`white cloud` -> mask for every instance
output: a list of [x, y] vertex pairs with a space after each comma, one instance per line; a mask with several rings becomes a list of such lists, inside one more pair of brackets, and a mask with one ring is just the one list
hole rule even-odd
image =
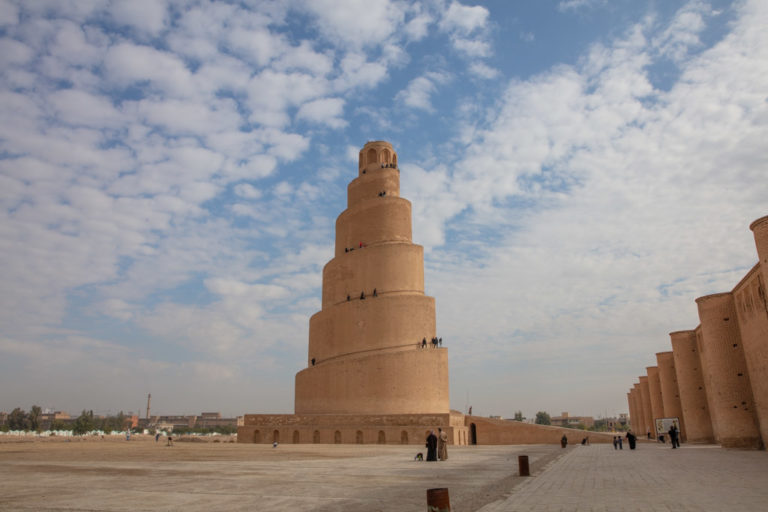
[[467, 6], [453, 0], [447, 10], [442, 13], [442, 18], [439, 23], [440, 28], [448, 32], [456, 32], [464, 35], [468, 35], [477, 30], [484, 29], [487, 24], [489, 16], [489, 12], [485, 7], [479, 6]]
[[4, 2], [0, 2], [0, 26], [5, 25], [12, 25], [18, 23], [19, 10], [17, 6], [7, 1], [2, 1]]
[[293, 69], [306, 70], [316, 75], [324, 76], [330, 73], [333, 68], [333, 57], [327, 53], [319, 53], [313, 50], [307, 41], [303, 41], [297, 46], [286, 49], [284, 54], [274, 63], [274, 68], [280, 70], [288, 70]]
[[328, 85], [309, 74], [295, 72], [289, 73], [280, 73], [270, 70], [266, 70], [253, 77], [248, 85], [248, 103], [252, 110], [250, 120], [268, 126], [281, 127], [289, 124], [289, 117], [285, 111], [287, 107], [298, 105], [310, 100], [324, 95]]
[[257, 199], [262, 196], [262, 192], [258, 189], [251, 185], [246, 183], [242, 183], [234, 187], [234, 193], [240, 197], [248, 199]]
[[59, 29], [55, 37], [55, 41], [50, 48], [50, 54], [63, 61], [68, 64], [84, 66], [95, 66], [102, 60], [106, 50], [106, 41], [99, 41], [101, 34], [91, 31], [91, 39], [95, 40], [96, 44], [93, 44], [89, 41], [83, 28], [72, 22], [64, 21], [59, 24]]
[[81, 90], [65, 89], [52, 93], [49, 100], [54, 109], [59, 120], [65, 124], [78, 126], [101, 127], [117, 128], [125, 121], [123, 114], [117, 110], [107, 98], [97, 96]]
[[339, 77], [334, 80], [333, 87], [335, 91], [339, 92], [359, 87], [369, 89], [378, 85], [386, 78], [387, 72], [387, 67], [383, 64], [379, 62], [371, 62], [367, 61], [365, 55], [358, 53], [349, 53], [341, 60], [340, 65], [341, 73]]
[[450, 78], [447, 74], [440, 72], [429, 72], [410, 81], [407, 87], [396, 95], [395, 99], [407, 106], [427, 111], [432, 111], [431, 97], [437, 90], [437, 86], [446, 82]]
[[692, 0], [679, 10], [670, 24], [654, 41], [654, 45], [658, 48], [659, 52], [678, 62], [685, 58], [690, 48], [694, 48], [702, 44], [698, 35], [705, 27], [704, 16], [712, 13], [709, 5], [700, 0]]
[[465, 39], [453, 36], [452, 41], [454, 47], [458, 52], [470, 57], [488, 57], [491, 53], [491, 48], [489, 43], [485, 41], [476, 39], [475, 40], [469, 39]]
[[466, 57], [475, 58], [488, 56], [492, 53], [490, 44], [488, 40], [488, 25], [489, 11], [483, 6], [465, 6], [453, 0], [447, 10], [443, 11], [438, 25], [441, 30], [449, 34], [452, 46], [459, 53]]
[[124, 87], [145, 81], [149, 82], [164, 93], [177, 97], [191, 95], [193, 91], [192, 75], [181, 60], [174, 55], [148, 46], [143, 46], [123, 42], [110, 48], [105, 58], [105, 65], [108, 77], [111, 81]]
[[322, 98], [301, 105], [296, 115], [298, 119], [305, 120], [320, 124], [324, 124], [332, 128], [344, 128], [348, 123], [340, 116], [343, 114], [344, 100], [340, 98]]
[[354, 48], [381, 44], [400, 28], [404, 22], [405, 12], [403, 4], [388, 0], [304, 0], [304, 9], [316, 17], [318, 25], [322, 34], [331, 41], [337, 41]]
[[7, 66], [13, 64], [22, 64], [28, 62], [34, 55], [33, 50], [23, 43], [10, 39], [5, 38], [0, 40], [0, 64]]
[[561, 11], [575, 10], [585, 8], [592, 8], [606, 3], [606, 0], [562, 0], [558, 5], [558, 9]]
[[427, 36], [429, 27], [434, 21], [433, 17], [427, 13], [419, 13], [408, 21], [404, 26], [403, 30], [406, 35], [408, 40], [413, 41], [418, 41]]
[[497, 78], [500, 74], [499, 70], [491, 67], [481, 62], [474, 62], [470, 64], [469, 68], [469, 72], [483, 79], [492, 79]]
[[167, 26], [168, 18], [167, 6], [164, 0], [119, 0], [111, 3], [109, 10], [110, 15], [117, 23], [127, 25], [141, 32], [145, 32], [151, 35], [156, 35], [160, 32]]

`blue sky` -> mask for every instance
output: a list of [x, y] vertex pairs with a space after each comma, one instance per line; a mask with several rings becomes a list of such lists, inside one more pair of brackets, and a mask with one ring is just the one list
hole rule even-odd
[[768, 5], [764, 2], [576, 0], [461, 3], [443, 0], [301, 0], [248, 2], [0, 0], [0, 283], [0, 410], [37, 405], [75, 412], [87, 407], [102, 413], [139, 409], [151, 391], [154, 411], [184, 414], [216, 409], [226, 414], [293, 411], [293, 377], [306, 363], [308, 317], [320, 308], [321, 269], [333, 255], [334, 220], [346, 206], [346, 184], [356, 176], [357, 151], [369, 140], [390, 140], [400, 155], [401, 194], [413, 202], [414, 242], [424, 246], [426, 292], [436, 298], [438, 330], [450, 352], [451, 407], [484, 415], [534, 415], [537, 410], [599, 416], [627, 411], [626, 392], [659, 352], [670, 349], [668, 332], [697, 326], [696, 296], [730, 290], [757, 260], [749, 222], [768, 213], [766, 169], [768, 130]]

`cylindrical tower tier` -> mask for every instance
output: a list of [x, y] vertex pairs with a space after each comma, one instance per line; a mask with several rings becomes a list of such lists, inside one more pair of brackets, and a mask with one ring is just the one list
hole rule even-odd
[[371, 247], [383, 242], [411, 242], [411, 203], [404, 198], [394, 197], [384, 197], [362, 202], [351, 208], [346, 210], [336, 219], [336, 233], [335, 256], [340, 257], [351, 251], [356, 251]]
[[652, 424], [652, 430], [655, 434], [657, 432], [656, 425], [656, 420], [666, 417], [663, 405], [658, 367], [654, 366], [646, 367], [648, 377], [649, 391], [649, 396], [651, 404]]
[[733, 296], [730, 292], [705, 296], [696, 299], [701, 323], [701, 357], [708, 402], [713, 421], [715, 440], [725, 447], [759, 448], [762, 444], [756, 417], [751, 386], [739, 330]]
[[640, 389], [641, 405], [646, 431], [641, 434], [646, 435], [649, 431], [652, 437], [655, 437], [655, 430], [652, 415], [652, 407], [650, 399], [650, 395], [648, 379], [647, 375], [639, 377]]
[[738, 310], [745, 357], [752, 387], [756, 413], [759, 421], [761, 435], [764, 446], [768, 446], [768, 294], [766, 290], [768, 283], [768, 216], [756, 220], [749, 226], [754, 235], [759, 260], [753, 275], [744, 285], [744, 289], [740, 291], [741, 298]]
[[445, 413], [449, 411], [448, 369], [447, 350], [426, 348], [403, 351], [367, 353], [343, 357], [303, 370], [296, 375], [296, 393], [295, 414], [420, 414]]
[[423, 247], [408, 243], [393, 243], [369, 247], [346, 254], [329, 262], [323, 269], [323, 290], [322, 305], [323, 309], [350, 300], [359, 300], [363, 294], [367, 299], [376, 290], [377, 295], [388, 293], [424, 293]]
[[310, 318], [309, 339], [309, 360], [315, 359], [316, 364], [321, 364], [328, 359], [352, 353], [390, 348], [411, 349], [420, 345], [423, 339], [430, 341], [436, 334], [434, 298], [419, 294], [383, 294], [363, 300], [356, 299], [318, 312]]
[[749, 227], [753, 232], [761, 270], [762, 281], [764, 285], [768, 282], [768, 216], [764, 216], [752, 222]]
[[687, 439], [685, 427], [675, 369], [673, 351], [660, 352], [656, 354], [664, 413], [667, 418], [678, 418], [680, 428], [679, 432], [681, 441], [686, 441]]
[[682, 412], [683, 421], [685, 425], [688, 442], [695, 443], [714, 443], [714, 435], [704, 383], [702, 365], [700, 360], [695, 329], [670, 333], [673, 356]]
[[636, 416], [636, 420], [633, 424], [633, 429], [636, 435], [644, 435], [647, 431], [645, 423], [645, 419], [642, 406], [641, 394], [639, 382], [633, 385], [633, 397]]
[[347, 189], [347, 208], [350, 209], [365, 201], [370, 199], [377, 200], [381, 198], [399, 197], [400, 193], [400, 173], [398, 169], [388, 168], [375, 169], [369, 174], [364, 174], [350, 182]]
[[629, 389], [631, 390], [627, 393], [628, 401], [628, 405], [630, 417], [629, 419], [630, 429], [637, 431], [637, 427], [638, 423], [636, 407], [635, 394], [634, 389]]

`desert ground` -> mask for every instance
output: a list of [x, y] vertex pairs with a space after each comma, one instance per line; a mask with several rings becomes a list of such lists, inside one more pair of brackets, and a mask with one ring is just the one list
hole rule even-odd
[[157, 443], [152, 436], [133, 436], [129, 442], [125, 438], [93, 437], [83, 439], [9, 438], [3, 435], [0, 439], [0, 510], [71, 511], [175, 510], [188, 512], [205, 510], [296, 511], [421, 511], [426, 509], [426, 489], [438, 487], [448, 488], [453, 512], [474, 511], [508, 494], [526, 478], [517, 476], [519, 454], [528, 455], [533, 476], [565, 452], [559, 446], [545, 445], [493, 446], [450, 446], [448, 461], [422, 462], [413, 460], [420, 447], [395, 445], [281, 445], [274, 449], [271, 445], [236, 444], [226, 437], [201, 441], [175, 441], [171, 448], [163, 438]]

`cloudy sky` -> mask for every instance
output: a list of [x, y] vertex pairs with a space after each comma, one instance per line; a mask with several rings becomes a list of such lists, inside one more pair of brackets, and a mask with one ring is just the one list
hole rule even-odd
[[414, 242], [425, 246], [425, 291], [436, 298], [438, 331], [450, 353], [451, 407], [476, 414], [512, 416], [516, 410], [603, 416], [627, 411], [626, 392], [660, 351], [670, 350], [668, 332], [697, 326], [696, 296], [730, 290], [758, 259], [748, 223], [768, 213], [768, 1], [492, 0], [485, 2], [372, 0], [194, 1], [172, 0], [0, 0], [0, 411], [37, 404], [75, 413], [86, 407], [102, 414], [142, 409], [150, 392], [155, 413], [293, 412], [294, 374], [305, 366], [309, 316], [320, 309], [321, 268], [333, 255], [334, 220], [346, 206], [346, 184], [357, 175], [357, 153], [367, 140], [390, 140], [399, 154], [402, 196], [413, 202]]

